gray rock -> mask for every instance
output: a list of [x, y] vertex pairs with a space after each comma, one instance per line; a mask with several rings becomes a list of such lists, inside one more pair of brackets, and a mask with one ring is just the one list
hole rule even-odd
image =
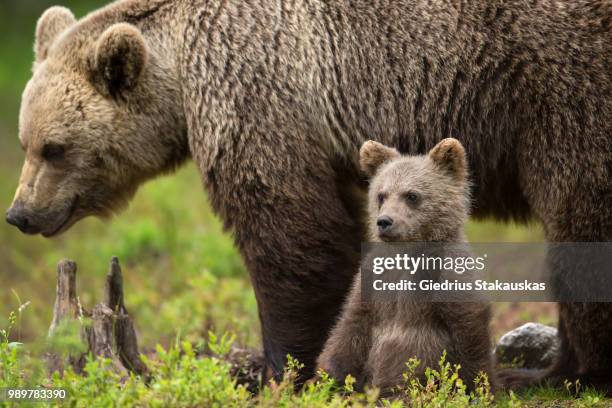
[[552, 327], [536, 323], [527, 323], [503, 335], [498, 342], [495, 348], [494, 353], [498, 364], [512, 364], [519, 367], [540, 369], [548, 367], [553, 361], [559, 350], [559, 342], [557, 336], [557, 329]]

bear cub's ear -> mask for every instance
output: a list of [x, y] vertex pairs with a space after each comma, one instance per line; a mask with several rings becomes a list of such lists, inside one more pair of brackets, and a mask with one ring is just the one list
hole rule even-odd
[[93, 58], [93, 62], [90, 67], [92, 82], [101, 93], [106, 96], [116, 96], [135, 87], [143, 72], [148, 58], [147, 46], [141, 33], [135, 26], [125, 23], [117, 23], [106, 29], [96, 43]]
[[39, 19], [36, 26], [35, 43], [34, 47], [36, 62], [39, 63], [43, 61], [47, 58], [50, 47], [55, 39], [64, 31], [71, 26], [76, 23], [76, 19], [70, 10], [64, 7], [55, 6], [46, 10]]
[[457, 179], [461, 180], [465, 179], [467, 172], [467, 166], [466, 162], [465, 151], [461, 143], [457, 139], [451, 138], [446, 138], [439, 142], [429, 153], [430, 159], [439, 167], [447, 171]]
[[360, 167], [363, 173], [370, 177], [374, 176], [379, 167], [383, 164], [393, 159], [400, 157], [400, 153], [396, 149], [388, 147], [380, 143], [370, 140], [363, 144], [360, 150]]

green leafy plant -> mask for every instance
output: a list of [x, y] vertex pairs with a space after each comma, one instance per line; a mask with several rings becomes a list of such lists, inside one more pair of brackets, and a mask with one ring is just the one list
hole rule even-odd
[[22, 344], [18, 342], [11, 342], [10, 339], [11, 331], [15, 325], [18, 316], [13, 312], [10, 312], [8, 320], [8, 326], [0, 330], [0, 387], [17, 387], [22, 383], [18, 356], [19, 350], [22, 346]]
[[444, 352], [439, 361], [439, 370], [428, 367], [425, 368], [424, 382], [417, 374], [417, 370], [422, 363], [417, 359], [413, 358], [406, 363], [407, 370], [404, 374], [404, 384], [398, 388], [398, 393], [402, 394], [410, 403], [420, 407], [444, 407], [449, 406], [465, 407], [470, 406], [487, 407], [493, 404], [494, 397], [491, 393], [491, 388], [487, 376], [483, 373], [478, 375], [473, 386], [473, 391], [468, 394], [466, 385], [460, 377], [460, 365], [451, 366], [446, 360], [446, 352]]

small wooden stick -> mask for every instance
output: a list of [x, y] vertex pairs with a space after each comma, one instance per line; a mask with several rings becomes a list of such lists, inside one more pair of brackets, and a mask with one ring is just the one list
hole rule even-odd
[[49, 337], [53, 334], [61, 322], [66, 318], [74, 318], [78, 316], [79, 311], [76, 293], [76, 277], [77, 267], [76, 263], [70, 260], [64, 259], [58, 263], [57, 272], [56, 300], [54, 306], [53, 319], [49, 329]]
[[106, 279], [105, 298], [105, 303], [115, 314], [115, 328], [114, 333], [117, 352], [124, 366], [134, 372], [141, 375], [147, 373], [147, 368], [140, 358], [136, 332], [132, 320], [129, 316], [125, 307], [122, 273], [117, 257], [113, 257], [110, 265], [109, 272]]
[[127, 314], [127, 311], [124, 304], [123, 283], [121, 268], [117, 257], [113, 257], [110, 266], [106, 279], [105, 294], [105, 303], [113, 312]]
[[88, 337], [89, 349], [93, 355], [110, 359], [113, 367], [118, 372], [124, 372], [126, 371], [114, 352], [114, 333], [113, 326], [114, 324], [113, 311], [104, 304], [100, 303], [95, 306], [92, 315], [92, 325], [88, 333]]
[[141, 359], [139, 351], [136, 332], [131, 318], [126, 314], [121, 314], [116, 316], [115, 323], [115, 337], [118, 353], [122, 363], [128, 369], [140, 375], [144, 375], [148, 373], [148, 369]]

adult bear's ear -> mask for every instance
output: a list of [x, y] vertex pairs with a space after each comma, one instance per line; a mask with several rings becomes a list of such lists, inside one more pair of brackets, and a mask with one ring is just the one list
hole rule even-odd
[[465, 151], [461, 143], [457, 139], [451, 138], [446, 138], [439, 142], [429, 153], [430, 159], [438, 166], [448, 172], [459, 180], [465, 179], [467, 172], [467, 168]]
[[40, 63], [47, 58], [50, 47], [55, 39], [64, 31], [71, 26], [76, 23], [76, 19], [70, 10], [64, 7], [55, 6], [46, 10], [39, 19], [36, 26], [35, 43], [34, 49], [35, 53], [36, 63]]
[[374, 175], [379, 167], [384, 163], [393, 159], [400, 157], [400, 153], [396, 149], [388, 147], [380, 143], [370, 140], [363, 144], [360, 150], [360, 167], [363, 173], [370, 177]]
[[143, 72], [148, 56], [147, 46], [141, 33], [135, 26], [125, 23], [119, 23], [113, 25], [104, 31], [96, 43], [93, 58], [90, 64], [92, 83], [105, 96], [116, 96], [135, 87]]

